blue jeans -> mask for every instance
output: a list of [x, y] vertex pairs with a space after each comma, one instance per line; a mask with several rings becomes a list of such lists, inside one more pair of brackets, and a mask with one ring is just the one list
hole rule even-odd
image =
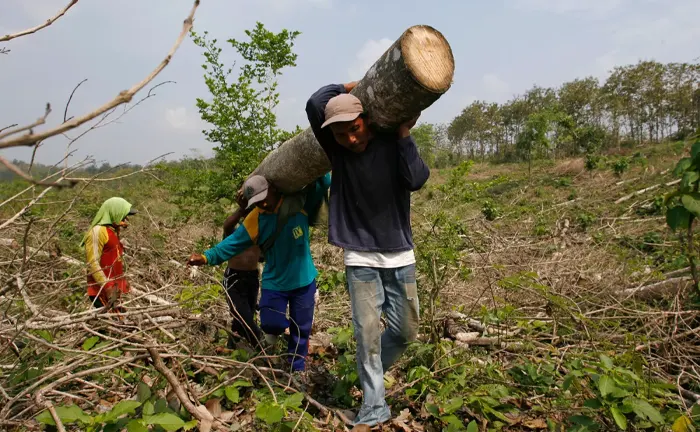
[[[419, 322], [419, 305], [415, 272], [415, 264], [403, 267], [390, 269], [346, 266], [346, 272], [352, 309], [352, 315], [357, 348], [356, 358], [359, 378], [363, 393], [363, 403], [354, 423], [372, 426], [387, 421], [391, 418], [390, 410], [385, 400], [384, 374], [389, 368], [406, 350], [408, 343], [416, 339]], [[387, 328], [381, 333], [381, 313], [386, 315]]]
[[[313, 321], [315, 302], [316, 280], [307, 286], [298, 289], [287, 291], [278, 291], [262, 289], [260, 303], [259, 302], [261, 328], [265, 333], [279, 336], [289, 327], [291, 336], [288, 343], [288, 352], [293, 371], [301, 371], [305, 369], [305, 358], [308, 353], [308, 343]], [[287, 309], [289, 305], [289, 320], [287, 316]]]

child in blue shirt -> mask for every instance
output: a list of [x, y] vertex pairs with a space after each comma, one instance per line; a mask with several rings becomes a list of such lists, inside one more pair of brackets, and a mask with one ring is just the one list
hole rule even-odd
[[[265, 258], [261, 286], [260, 313], [261, 329], [268, 334], [278, 336], [288, 327], [291, 335], [288, 346], [288, 352], [291, 357], [292, 371], [305, 370], [305, 358], [308, 352], [308, 341], [312, 325], [315, 302], [317, 272], [311, 255], [309, 239], [309, 213], [318, 208], [330, 185], [330, 172], [307, 187], [303, 197], [303, 207], [284, 210], [287, 221], [278, 229], [278, 219], [282, 205], [290, 206], [294, 197], [283, 195], [262, 176], [252, 176], [243, 184], [243, 195], [247, 200], [247, 208], [255, 206], [235, 232], [215, 246], [201, 254], [191, 254], [187, 265], [218, 265], [243, 252], [254, 245], [260, 245]], [[286, 313], [289, 306], [289, 321]]]

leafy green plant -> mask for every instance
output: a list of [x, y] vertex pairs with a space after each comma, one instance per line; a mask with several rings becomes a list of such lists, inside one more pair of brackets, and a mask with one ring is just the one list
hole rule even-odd
[[[172, 412], [167, 412], [162, 409], [158, 412], [153, 404], [149, 402], [144, 403], [132, 400], [125, 400], [116, 404], [107, 412], [92, 416], [87, 414], [77, 405], [68, 405], [54, 407], [58, 417], [65, 426], [75, 424], [80, 426], [83, 431], [94, 432], [125, 429], [129, 432], [136, 432], [147, 431], [149, 426], [158, 426], [166, 431], [187, 430], [193, 429], [197, 424], [197, 420], [185, 421], [179, 416]], [[48, 410], [47, 410], [42, 412], [36, 417], [37, 421], [46, 425], [57, 425]], [[141, 412], [139, 416], [137, 410]]]
[[[258, 22], [253, 29], [245, 31], [247, 38], [243, 40], [229, 39], [228, 42], [240, 59], [231, 66], [227, 66], [222, 59], [222, 52], [217, 39], [210, 39], [206, 31], [201, 34], [191, 32], [193, 43], [202, 50], [204, 58], [204, 82], [209, 92], [209, 97], [197, 98], [196, 104], [202, 119], [211, 126], [203, 132], [208, 141], [214, 144], [214, 160], [190, 159], [178, 164], [162, 165], [172, 176], [166, 184], [171, 191], [171, 200], [180, 207], [186, 218], [208, 211], [208, 218], [213, 213], [220, 222], [244, 179], [275, 145], [285, 141], [301, 131], [299, 127], [290, 133], [278, 127], [275, 109], [279, 103], [278, 80], [284, 70], [296, 66], [297, 55], [293, 51], [294, 43], [300, 32], [284, 29], [277, 33], [271, 32]], [[235, 69], [238, 74], [231, 79]]]
[[680, 231], [685, 234], [685, 239], [683, 239], [684, 251], [689, 260], [693, 279], [693, 286], [697, 295], [700, 295], [700, 277], [697, 270], [698, 253], [694, 241], [694, 233], [693, 226], [696, 218], [700, 217], [700, 138], [692, 144], [690, 157], [683, 157], [677, 164], [674, 170], [674, 175], [681, 178], [678, 188], [665, 197], [665, 204], [667, 208], [666, 217], [667, 224], [673, 232]]
[[570, 417], [569, 421], [578, 426], [577, 430], [596, 430], [601, 426], [594, 418], [601, 412], [621, 430], [626, 430], [632, 424], [639, 428], [660, 427], [668, 422], [658, 407], [666, 405], [674, 399], [672, 391], [676, 389], [674, 385], [644, 379], [641, 358], [637, 357], [633, 364], [633, 370], [614, 363], [610, 357], [601, 354], [598, 360], [587, 364], [580, 360], [573, 361], [570, 365], [570, 371], [563, 381], [562, 390], [577, 393], [582, 392], [585, 385], [594, 396], [584, 401], [585, 414]]
[[586, 230], [595, 222], [596, 218], [595, 216], [587, 212], [581, 212], [576, 215], [576, 221], [578, 225], [582, 230]]
[[594, 171], [600, 167], [603, 161], [602, 157], [599, 155], [591, 153], [587, 153], [585, 158], [584, 165], [586, 170], [590, 172]]
[[346, 275], [344, 271], [333, 271], [319, 270], [319, 274], [317, 278], [317, 286], [319, 291], [323, 293], [327, 293], [335, 291], [339, 287], [344, 287], [346, 283]]
[[617, 177], [621, 177], [629, 168], [630, 164], [630, 160], [625, 157], [621, 157], [612, 162], [612, 167], [613, 171]]
[[[312, 425], [313, 418], [306, 410], [302, 408], [304, 397], [302, 393], [294, 393], [289, 395], [280, 403], [273, 400], [267, 400], [263, 401], [256, 406], [255, 412], [256, 418], [262, 421], [274, 431], [311, 430], [316, 430]], [[284, 419], [295, 413], [299, 415], [302, 419], [291, 421], [284, 421]]]
[[483, 204], [482, 209], [482, 213], [487, 220], [492, 221], [501, 215], [501, 210], [490, 200], [486, 200]]

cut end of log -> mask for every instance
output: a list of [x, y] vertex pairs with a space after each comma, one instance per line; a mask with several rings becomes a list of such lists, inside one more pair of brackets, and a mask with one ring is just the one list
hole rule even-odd
[[406, 66], [418, 82], [428, 90], [438, 93], [444, 93], [450, 88], [454, 74], [454, 57], [449, 43], [441, 33], [432, 27], [425, 25], [415, 25], [405, 31], [401, 38], [401, 51]]

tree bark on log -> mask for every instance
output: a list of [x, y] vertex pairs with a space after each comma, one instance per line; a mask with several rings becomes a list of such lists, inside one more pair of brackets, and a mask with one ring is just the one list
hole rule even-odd
[[[360, 99], [368, 115], [370, 124], [379, 129], [391, 129], [417, 116], [441, 97], [451, 86], [454, 73], [454, 58], [449, 43], [439, 31], [425, 24], [409, 27], [385, 52], [374, 64], [351, 92]], [[314, 135], [310, 127], [270, 152], [252, 174], [262, 175], [284, 193], [291, 193], [299, 190], [331, 170], [331, 164]]]

